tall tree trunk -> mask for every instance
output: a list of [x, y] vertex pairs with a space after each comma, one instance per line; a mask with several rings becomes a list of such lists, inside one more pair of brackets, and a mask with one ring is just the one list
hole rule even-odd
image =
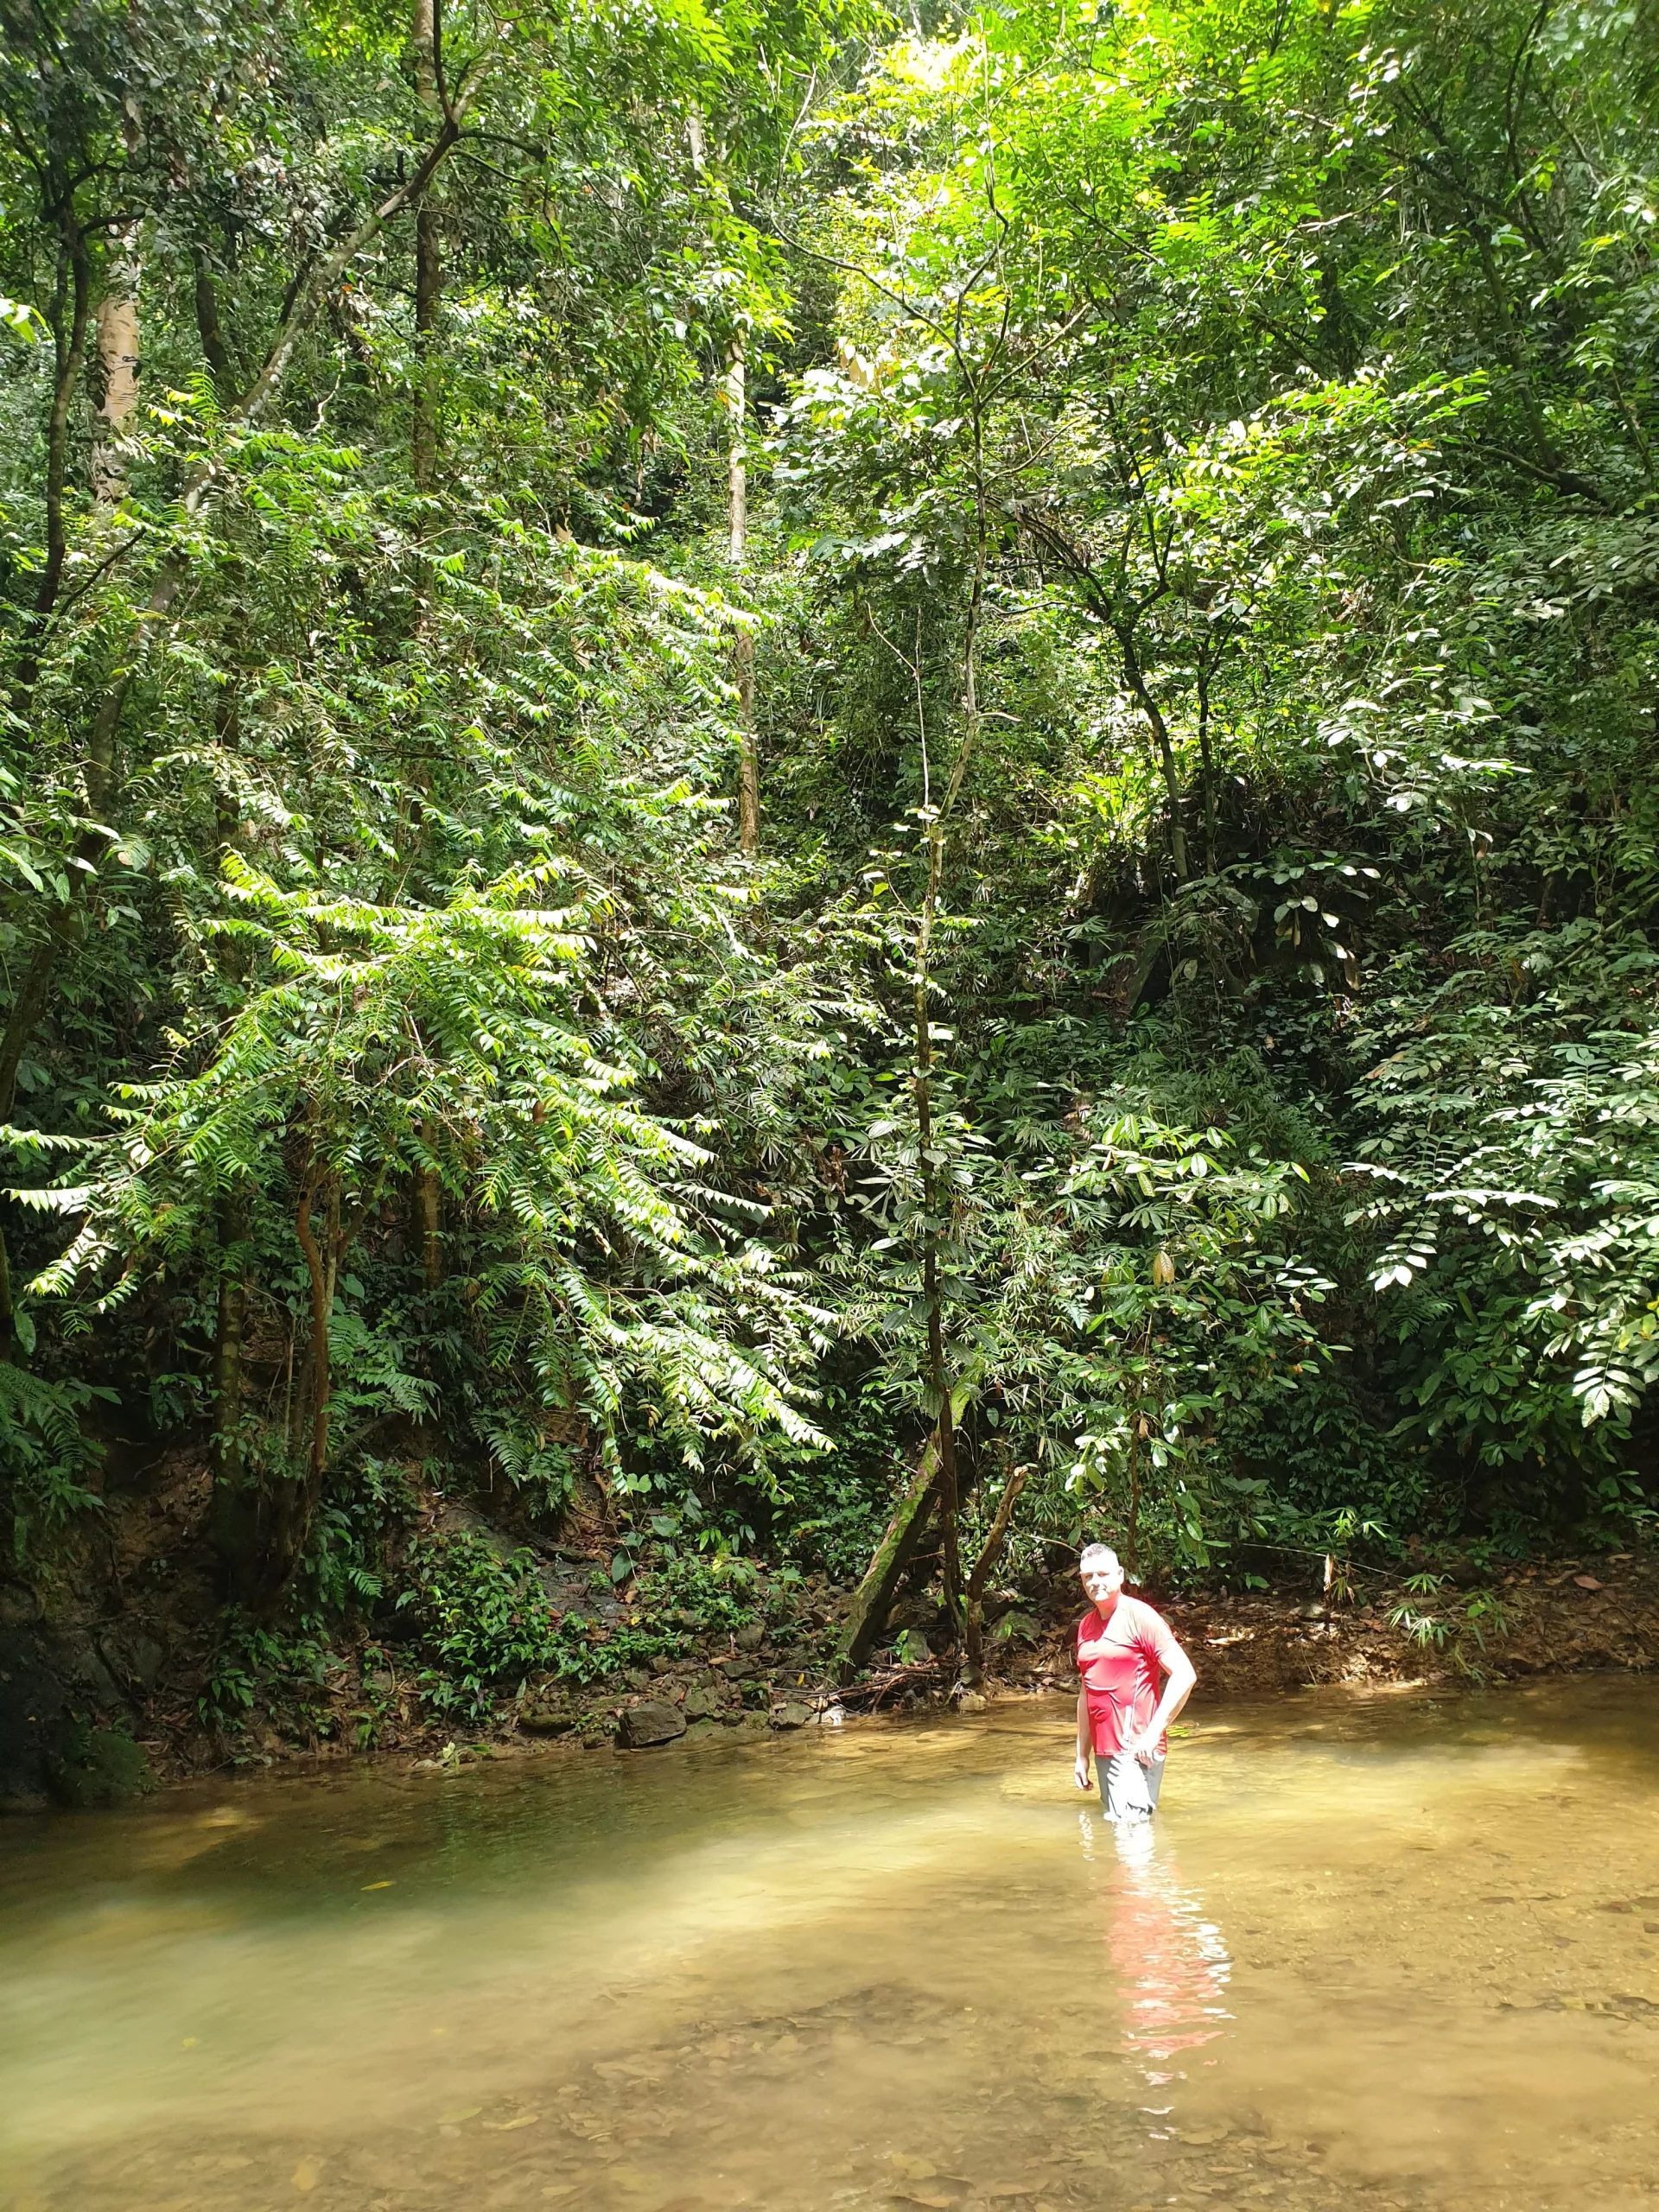
[[[733, 651], [739, 713], [739, 842], [745, 853], [757, 852], [760, 841], [760, 782], [754, 727], [754, 640], [752, 632], [739, 633]], [[747, 529], [746, 419], [746, 357], [741, 337], [732, 341], [728, 385], [729, 554], [733, 569], [741, 573], [746, 566]]]
[[140, 358], [138, 231], [136, 224], [118, 236], [108, 280], [97, 314], [98, 395], [91, 467], [92, 489], [96, 504], [105, 508], [118, 504], [126, 490], [128, 467], [119, 444], [129, 434], [137, 404]]
[[439, 26], [435, 0], [412, 0], [410, 23], [410, 46], [413, 56], [416, 92], [423, 107], [432, 113], [440, 111], [438, 38]]

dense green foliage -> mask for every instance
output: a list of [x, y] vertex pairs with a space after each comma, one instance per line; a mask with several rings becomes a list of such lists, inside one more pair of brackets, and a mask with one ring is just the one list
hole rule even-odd
[[[896, 19], [871, 10], [594, 0], [560, 13], [218, 10], [210, 0], [0, 2], [0, 602], [7, 705], [0, 745], [0, 1114], [10, 1147], [0, 1396], [8, 1541], [25, 1556], [98, 1506], [106, 1452], [208, 1456], [232, 1655], [289, 1623], [365, 1611], [418, 1649], [457, 1712], [535, 1665], [592, 1671], [595, 1643], [520, 1600], [530, 1567], [418, 1534], [390, 1462], [512, 1500], [526, 1530], [599, 1500], [623, 1582], [738, 1554], [855, 1573], [930, 1424], [940, 1432], [945, 1578], [1018, 1472], [1017, 1543], [1065, 1542], [1103, 1521], [1172, 1571], [1460, 1533], [1518, 1545], [1554, 1524], [1616, 1536], [1648, 1513], [1659, 1335], [1659, 1028], [1654, 951], [1659, 443], [1659, 46], [1650, 16], [1605, 0], [1194, 0]], [[737, 799], [759, 772], [759, 843]]]

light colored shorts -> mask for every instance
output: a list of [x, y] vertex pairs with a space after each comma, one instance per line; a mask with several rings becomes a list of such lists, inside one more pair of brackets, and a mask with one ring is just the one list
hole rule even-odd
[[1106, 1818], [1111, 1821], [1133, 1822], [1150, 1820], [1157, 1807], [1166, 1758], [1160, 1756], [1146, 1765], [1124, 1752], [1107, 1759], [1096, 1756], [1096, 1776]]

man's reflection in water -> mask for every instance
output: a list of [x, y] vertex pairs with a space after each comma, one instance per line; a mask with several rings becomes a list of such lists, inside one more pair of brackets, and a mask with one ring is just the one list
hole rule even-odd
[[1116, 1861], [1107, 1891], [1108, 1924], [1104, 1939], [1114, 1981], [1124, 1994], [1122, 2050], [1154, 2088], [1165, 2087], [1185, 2071], [1170, 2063], [1219, 2038], [1234, 2016], [1225, 2001], [1231, 1965], [1221, 1932], [1205, 1916], [1200, 1898], [1181, 1886], [1171, 1845], [1152, 1822], [1097, 1827], [1090, 1815], [1082, 1815], [1085, 1857], [1100, 1859], [1109, 1834]]

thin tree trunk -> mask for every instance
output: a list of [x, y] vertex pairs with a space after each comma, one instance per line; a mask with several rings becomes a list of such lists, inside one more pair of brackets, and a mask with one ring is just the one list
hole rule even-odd
[[[754, 640], [752, 632], [740, 632], [734, 647], [734, 676], [738, 695], [739, 733], [739, 843], [744, 853], [756, 853], [760, 841], [760, 783], [754, 728]], [[729, 554], [733, 569], [741, 572], [746, 566], [747, 527], [746, 414], [746, 358], [741, 337], [732, 341], [728, 385]]]
[[838, 1656], [838, 1678], [845, 1684], [862, 1668], [883, 1629], [896, 1587], [919, 1541], [935, 1493], [938, 1458], [938, 1431], [928, 1435], [915, 1473], [893, 1515], [849, 1607]]
[[[416, 210], [416, 372], [411, 442], [411, 471], [416, 487], [423, 493], [433, 490], [437, 474], [439, 396], [436, 326], [442, 293], [441, 213], [428, 193]], [[416, 1199], [420, 1227], [423, 1284], [429, 1293], [439, 1287], [443, 1279], [440, 1178], [436, 1169], [427, 1166], [416, 1173]], [[431, 60], [431, 0], [416, 0], [414, 37], [422, 98], [435, 97]], [[429, 571], [423, 563], [419, 628], [430, 626]], [[429, 1128], [423, 1133], [429, 1143]]]
[[964, 1615], [965, 1681], [976, 1688], [983, 1680], [983, 1593], [991, 1569], [1001, 1555], [1014, 1509], [1033, 1470], [1024, 1465], [1014, 1469], [1005, 1486], [990, 1529], [966, 1583]]
[[[276, 1486], [265, 1529], [263, 1553], [254, 1580], [259, 1610], [269, 1615], [281, 1598], [302, 1556], [321, 1497], [327, 1465], [331, 1380], [329, 1332], [333, 1281], [338, 1262], [338, 1187], [335, 1179], [318, 1174], [315, 1160], [308, 1166], [295, 1217], [296, 1232], [305, 1263], [308, 1287], [309, 1329], [298, 1388], [293, 1395], [288, 1437], [291, 1458], [302, 1462]], [[326, 1187], [328, 1251], [325, 1255], [312, 1224], [316, 1197]]]
[[435, 334], [442, 287], [441, 213], [429, 192], [422, 198], [416, 213], [416, 374], [411, 449], [411, 469], [417, 489], [429, 492], [435, 483], [438, 442], [440, 358]]
[[220, 1262], [215, 1339], [213, 1465], [216, 1484], [231, 1488], [239, 1487], [241, 1479], [240, 1419], [247, 1294], [241, 1251], [243, 1228], [239, 1208], [227, 1196], [219, 1207]]
[[1206, 874], [1215, 875], [1217, 865], [1217, 792], [1210, 724], [1210, 678], [1207, 668], [1199, 670], [1198, 690], [1198, 729], [1200, 754], [1205, 819]]
[[3, 1233], [0, 1231], [0, 1362], [16, 1363], [17, 1351], [15, 1311], [9, 1260]]
[[193, 249], [194, 302], [200, 340], [222, 404], [232, 404], [235, 394], [235, 367], [223, 334], [219, 315], [217, 289], [207, 257], [200, 249]]
[[[928, 809], [928, 873], [918, 931], [915, 989], [915, 1065], [913, 1079], [923, 1194], [923, 1281], [929, 1376], [937, 1405], [944, 1595], [954, 1630], [961, 1633], [962, 1590], [958, 1527], [959, 1503], [953, 1386], [945, 1350], [938, 1256], [943, 1234], [945, 1197], [939, 1173], [940, 1155], [934, 1143], [931, 1090], [931, 948], [942, 883], [945, 827], [962, 785], [978, 725], [976, 658], [986, 561], [982, 513], [979, 545], [963, 638], [963, 736], [942, 805]], [[927, 789], [925, 752], [923, 780]]]
[[11, 698], [13, 711], [22, 713], [38, 678], [41, 635], [57, 601], [67, 557], [67, 532], [64, 511], [68, 429], [73, 398], [82, 372], [90, 309], [91, 272], [87, 245], [70, 206], [62, 213], [52, 319], [56, 372], [48, 425], [45, 498], [46, 548], [26, 642], [15, 673]]
[[[435, 483], [437, 455], [438, 359], [435, 334], [442, 288], [441, 218], [429, 188], [422, 194], [416, 206], [416, 374], [411, 444], [411, 470], [417, 489], [429, 492]], [[438, 39], [439, 25], [435, 0], [413, 0], [410, 27], [416, 96], [429, 113], [441, 112]]]
[[956, 1455], [956, 1426], [952, 1385], [945, 1353], [938, 1263], [941, 1191], [937, 1167], [927, 1157], [933, 1152], [931, 1089], [931, 1055], [925, 982], [918, 986], [918, 1065], [915, 1084], [919, 1145], [924, 1163], [924, 1225], [923, 1281], [930, 1383], [938, 1404], [937, 1428], [944, 1593], [954, 1630], [959, 1631], [961, 1618], [961, 1573], [958, 1545], [959, 1491]]
[[328, 1268], [312, 1227], [312, 1213], [318, 1186], [315, 1181], [308, 1181], [296, 1212], [296, 1228], [307, 1269], [310, 1307], [308, 1436], [306, 1461], [308, 1483], [320, 1483], [327, 1461], [327, 1419], [330, 1389]]
[[[36, 949], [25, 969], [0, 1041], [0, 1123], [10, 1122], [22, 1055], [43, 1012], [50, 989], [60, 928], [71, 927], [81, 918], [76, 907], [60, 906], [54, 909], [48, 936]], [[15, 1305], [3, 1231], [0, 1230], [0, 1359], [15, 1362], [17, 1352]]]
[[1517, 323], [1497, 264], [1486, 222], [1478, 216], [1470, 223], [1468, 234], [1472, 241], [1503, 347], [1510, 358], [1522, 413], [1533, 444], [1537, 473], [1565, 490], [1601, 504], [1601, 496], [1596, 486], [1567, 465], [1553, 437], [1538, 398], [1535, 381], [1521, 326]]
[[285, 1397], [284, 1433], [288, 1465], [281, 1477], [264, 1488], [256, 1503], [251, 1555], [243, 1578], [251, 1603], [264, 1618], [274, 1613], [302, 1559], [321, 1497], [327, 1461], [332, 1376], [329, 1338], [331, 1258], [318, 1239], [313, 1217], [317, 1199], [333, 1179], [321, 1173], [315, 1159], [308, 1162], [293, 1221], [307, 1275], [308, 1314], [297, 1376], [294, 1375], [295, 1338], [291, 1332], [289, 1353], [290, 1383]]
[[[86, 240], [73, 214], [66, 213], [54, 308], [54, 335], [57, 373], [48, 421], [46, 494], [47, 556], [36, 594], [35, 613], [42, 620], [55, 603], [67, 555], [67, 538], [64, 515], [68, 425], [73, 397], [84, 364], [90, 301], [90, 262]], [[66, 278], [71, 293], [67, 331], [61, 325]]]
[[1122, 626], [1116, 631], [1126, 679], [1152, 730], [1157, 745], [1166, 787], [1169, 812], [1172, 861], [1178, 881], [1185, 882], [1190, 877], [1179, 773], [1167, 724], [1146, 683], [1132, 631]]
[[[425, 1166], [417, 1173], [416, 1196], [420, 1220], [423, 1285], [429, 1293], [436, 1290], [442, 1283], [444, 1271], [442, 1227], [442, 1185], [437, 1168]], [[429, 1124], [423, 1131], [423, 1140], [430, 1148], [435, 1133]]]
[[[437, 475], [440, 359], [436, 330], [442, 289], [442, 215], [429, 187], [416, 208], [416, 374], [411, 442], [411, 473], [417, 489], [426, 493], [434, 488]], [[438, 1289], [443, 1280], [441, 1180], [436, 1168], [426, 1166], [416, 1172], [416, 1197], [421, 1237], [423, 1281], [428, 1294]], [[434, 0], [414, 0], [410, 25], [417, 96], [430, 111], [439, 108], [437, 36], [438, 28]], [[421, 624], [425, 627], [430, 617], [428, 574], [423, 581]], [[429, 1144], [432, 1134], [429, 1127], [422, 1133]]]
[[137, 404], [140, 364], [139, 286], [141, 282], [136, 225], [118, 237], [107, 283], [97, 313], [98, 399], [91, 465], [91, 482], [94, 501], [101, 507], [118, 505], [126, 489], [128, 467], [119, 443], [127, 435]]

